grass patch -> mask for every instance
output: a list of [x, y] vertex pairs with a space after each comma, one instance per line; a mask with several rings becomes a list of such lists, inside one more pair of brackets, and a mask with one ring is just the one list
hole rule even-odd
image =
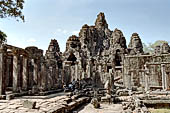
[[150, 109], [148, 110], [152, 113], [170, 113], [170, 109]]

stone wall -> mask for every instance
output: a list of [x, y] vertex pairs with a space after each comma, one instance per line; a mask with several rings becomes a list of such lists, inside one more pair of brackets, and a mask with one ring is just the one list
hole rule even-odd
[[[170, 62], [170, 54], [162, 54], [158, 55], [156, 54], [154, 55], [126, 55], [124, 59], [124, 72], [123, 76], [124, 86], [125, 86], [130, 89], [134, 86], [139, 87], [146, 87], [146, 81], [149, 89], [149, 87], [152, 87], [163, 86], [163, 81], [162, 79], [166, 79], [163, 76], [167, 76], [168, 78], [166, 78], [169, 82], [168, 72], [169, 72], [168, 70]], [[164, 65], [166, 67], [161, 67]], [[167, 89], [169, 89], [168, 87], [167, 85]], [[166, 75], [163, 75], [164, 74]]]

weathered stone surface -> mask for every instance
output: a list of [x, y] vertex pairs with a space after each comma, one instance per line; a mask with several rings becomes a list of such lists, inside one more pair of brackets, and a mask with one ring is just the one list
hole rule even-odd
[[137, 33], [133, 33], [131, 37], [131, 38], [128, 48], [133, 49], [135, 53], [143, 53], [143, 47], [142, 42], [138, 34]]
[[162, 53], [166, 54], [170, 52], [170, 48], [168, 44], [169, 43], [164, 43], [161, 47], [161, 49]]
[[155, 54], [160, 54], [161, 53], [161, 49], [160, 45], [156, 45], [158, 46], [155, 46], [154, 50], [155, 52]]
[[112, 37], [111, 41], [111, 45], [115, 46], [113, 47], [120, 46], [122, 48], [126, 49], [127, 48], [126, 44], [126, 40], [121, 30], [119, 30], [116, 28], [113, 32], [111, 37]]
[[106, 21], [104, 13], [103, 14], [102, 12], [98, 14], [97, 17], [95, 24], [95, 27], [99, 29], [104, 29], [108, 28], [108, 25]]
[[6, 95], [6, 100], [9, 100], [14, 99], [14, 95], [12, 94], [8, 94], [10, 95]]
[[97, 99], [98, 98], [94, 98], [91, 100], [91, 104], [93, 104], [93, 107], [96, 108], [100, 108], [100, 104]]
[[23, 102], [23, 107], [31, 109], [35, 109], [36, 107], [36, 102], [33, 102], [26, 100]]

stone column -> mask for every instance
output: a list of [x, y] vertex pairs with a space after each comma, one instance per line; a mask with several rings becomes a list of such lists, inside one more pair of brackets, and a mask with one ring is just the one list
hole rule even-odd
[[52, 67], [52, 81], [53, 85], [52, 83], [52, 88], [56, 89], [56, 75], [57, 77], [56, 71], [56, 67], [54, 67], [56, 66]]
[[77, 82], [78, 76], [78, 62], [76, 62], [75, 67], [75, 79]]
[[60, 78], [59, 69], [57, 65], [55, 68], [55, 84], [58, 89], [61, 85]]
[[38, 66], [37, 70], [38, 74], [37, 72], [38, 78], [37, 76], [38, 81], [37, 79], [38, 84], [37, 82], [38, 87], [42, 86], [41, 85], [41, 78], [42, 80], [41, 75], [41, 60], [39, 58], [37, 64], [38, 65], [37, 68]]
[[127, 85], [128, 89], [132, 90], [130, 89], [132, 89], [132, 84], [131, 86], [132, 82], [131, 78], [132, 80], [131, 76], [131, 72], [128, 72], [127, 77], [128, 78]]
[[145, 91], [148, 91], [149, 90], [149, 86], [148, 82], [149, 78], [147, 74], [145, 74]]
[[28, 64], [27, 66], [28, 60], [26, 57], [23, 57], [23, 69], [22, 73], [23, 79], [22, 78], [23, 82], [22, 80], [23, 86], [22, 84], [22, 89], [26, 91], [28, 87], [27, 85], [28, 83], [28, 66], [27, 68]]
[[12, 80], [13, 82], [13, 74], [12, 76], [13, 72], [13, 56], [8, 56], [7, 63], [7, 68], [6, 66], [7, 70], [7, 77], [9, 78], [6, 78], [6, 86], [8, 87], [12, 87], [12, 82], [13, 84]]
[[47, 89], [50, 90], [51, 90], [52, 86], [53, 86], [52, 73], [52, 67], [50, 66], [48, 70], [47, 77]]
[[165, 79], [167, 79], [165, 71], [165, 64], [161, 64], [161, 68], [162, 78], [162, 86], [163, 90], [166, 90], [167, 88], [167, 80]]
[[0, 95], [4, 95], [5, 93], [5, 71], [4, 73], [5, 69], [4, 64], [5, 59], [4, 56], [5, 52], [3, 47], [0, 47]]
[[41, 82], [42, 90], [44, 90], [44, 92], [47, 88], [47, 70], [45, 64], [43, 63], [41, 67]]
[[38, 81], [38, 67], [35, 61], [35, 59], [32, 59], [32, 63], [34, 68], [33, 71], [33, 81], [34, 81], [33, 85], [37, 85]]
[[6, 63], [6, 86], [8, 87], [10, 82], [12, 81], [9, 81], [10, 75], [10, 60], [12, 60], [8, 57], [7, 56]]
[[112, 90], [114, 90], [114, 78], [113, 71], [114, 70], [110, 69], [109, 70], [110, 83]]
[[75, 80], [75, 66], [70, 66], [71, 73], [70, 74], [71, 80], [72, 82], [74, 78]]
[[19, 72], [18, 59], [19, 56], [15, 54], [14, 53], [13, 60], [13, 92], [18, 92], [19, 90]]
[[99, 73], [103, 72], [102, 71], [102, 67], [103, 66], [99, 65]]
[[148, 91], [150, 89], [149, 86], [149, 78], [148, 74], [149, 76], [149, 71], [146, 65], [144, 65], [145, 69], [145, 91]]

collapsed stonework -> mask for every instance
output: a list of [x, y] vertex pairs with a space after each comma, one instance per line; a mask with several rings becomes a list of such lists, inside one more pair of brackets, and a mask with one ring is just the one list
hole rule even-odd
[[11, 91], [15, 93], [27, 92], [32, 95], [37, 94], [41, 94], [43, 92], [60, 89], [65, 85], [67, 85], [73, 81], [82, 81], [88, 85], [99, 88], [104, 88], [105, 84], [109, 82], [111, 89], [113, 89], [118, 86], [124, 87], [128, 89], [132, 89], [137, 88], [140, 90], [144, 90], [146, 91], [154, 89], [161, 88], [165, 90], [169, 90], [170, 88], [169, 81], [170, 83], [169, 73], [170, 75], [170, 46], [166, 43], [161, 46], [155, 48], [155, 54], [145, 54], [143, 50], [143, 46], [140, 37], [137, 33], [133, 33], [128, 47], [127, 48], [126, 40], [124, 36], [122, 31], [117, 28], [113, 31], [109, 29], [104, 13], [99, 13], [94, 26], [90, 26], [86, 24], [82, 26], [78, 36], [73, 35], [69, 37], [66, 43], [66, 50], [62, 53], [60, 50], [57, 40], [51, 40], [48, 49], [43, 57], [43, 50], [37, 48], [37, 47], [32, 46], [24, 49], [6, 44], [1, 44], [0, 49], [0, 95], [7, 95], [7, 92]]

